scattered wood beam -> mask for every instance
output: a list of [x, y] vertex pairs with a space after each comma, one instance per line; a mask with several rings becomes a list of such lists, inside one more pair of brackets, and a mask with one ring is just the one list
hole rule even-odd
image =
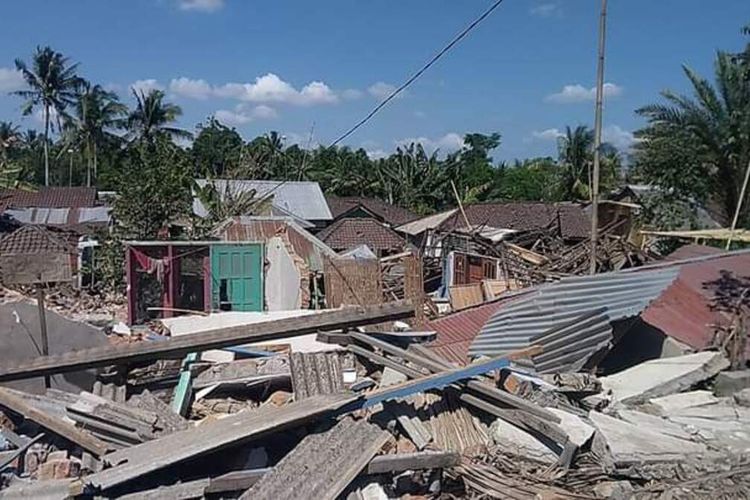
[[316, 314], [270, 321], [256, 324], [225, 327], [155, 342], [145, 342], [80, 350], [56, 355], [44, 356], [20, 362], [8, 362], [0, 365], [0, 382], [69, 372], [95, 367], [180, 357], [192, 352], [228, 347], [247, 343], [272, 340], [314, 333], [320, 330], [332, 330], [378, 323], [411, 317], [414, 313], [414, 308], [408, 300], [366, 307], [352, 307], [321, 312]]
[[444, 468], [452, 467], [460, 464], [460, 455], [454, 451], [423, 451], [423, 452], [400, 454], [390, 454], [377, 456], [372, 459], [368, 465], [366, 471], [369, 474], [379, 474], [395, 472], [400, 472], [408, 470], [418, 470]]
[[25, 418], [34, 422], [48, 430], [78, 445], [85, 450], [99, 457], [105, 454], [109, 450], [109, 445], [103, 441], [65, 421], [46, 414], [42, 411], [30, 405], [20, 397], [13, 394], [5, 388], [0, 388], [0, 405], [22, 415]]

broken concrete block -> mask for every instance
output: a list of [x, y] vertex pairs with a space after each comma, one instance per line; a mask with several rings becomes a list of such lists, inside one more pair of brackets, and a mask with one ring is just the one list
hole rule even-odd
[[689, 408], [706, 405], [715, 404], [721, 400], [715, 397], [711, 391], [703, 390], [674, 394], [657, 398], [650, 399], [649, 404], [663, 416], [668, 416], [678, 411]]
[[404, 382], [408, 379], [404, 374], [388, 367], [384, 367], [381, 378], [380, 383], [380, 387], [386, 387], [399, 384]]
[[503, 451], [509, 454], [523, 457], [543, 463], [555, 463], [558, 458], [557, 454], [543, 443], [530, 434], [500, 419], [496, 419], [491, 425], [489, 431], [490, 435], [495, 443], [502, 447]]
[[744, 389], [734, 394], [733, 397], [734, 401], [739, 405], [745, 407], [750, 407], [750, 388]]
[[558, 425], [568, 436], [570, 441], [574, 444], [579, 447], [583, 446], [593, 435], [595, 431], [594, 427], [585, 422], [578, 416], [556, 408], [548, 407], [547, 410], [553, 413], [561, 419]]
[[600, 379], [603, 389], [612, 393], [613, 400], [626, 404], [635, 404], [644, 403], [650, 399], [677, 393], [687, 390], [696, 384], [712, 377], [729, 366], [729, 361], [720, 353], [706, 351], [684, 356], [650, 360], [609, 376]]
[[49, 453], [46, 459], [47, 461], [54, 460], [67, 459], [68, 457], [68, 452], [65, 450], [58, 450]]
[[731, 371], [719, 373], [714, 382], [714, 394], [717, 396], [730, 396], [735, 393], [747, 388], [750, 388], [750, 370], [741, 370], [739, 371]]
[[620, 409], [617, 413], [618, 417], [625, 421], [637, 426], [666, 434], [680, 439], [691, 440], [692, 438], [690, 433], [684, 430], [682, 426], [660, 416], [657, 416], [642, 412], [624, 409]]
[[593, 491], [597, 497], [612, 500], [628, 500], [633, 497], [634, 491], [633, 487], [629, 481], [606, 481], [599, 483], [595, 486]]
[[682, 439], [676, 438], [660, 432], [640, 426], [597, 412], [590, 412], [589, 417], [605, 441], [615, 464], [624, 466], [634, 463], [644, 463], [666, 461], [681, 461], [694, 454], [701, 454], [708, 455], [708, 451], [705, 445]]

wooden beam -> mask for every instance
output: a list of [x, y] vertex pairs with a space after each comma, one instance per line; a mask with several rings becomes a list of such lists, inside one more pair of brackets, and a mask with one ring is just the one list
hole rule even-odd
[[320, 330], [336, 330], [342, 328], [374, 324], [411, 317], [414, 313], [414, 308], [408, 300], [360, 308], [354, 307], [325, 311], [316, 314], [246, 325], [227, 327], [171, 338], [167, 340], [86, 349], [57, 355], [45, 356], [19, 362], [7, 362], [0, 365], [0, 382], [75, 371], [95, 367], [156, 360], [166, 358], [180, 358], [192, 352], [223, 348], [248, 343], [280, 339], [314, 333]]
[[272, 470], [272, 468], [262, 468], [260, 469], [253, 469], [233, 471], [217, 477], [210, 479], [210, 484], [205, 489], [204, 494], [210, 494], [237, 491], [244, 491], [252, 487], [265, 474]]
[[391, 368], [411, 378], [417, 378], [427, 376], [419, 371], [406, 366], [356, 345], [351, 344], [346, 348], [353, 353], [363, 357], [377, 364]]
[[369, 474], [379, 474], [395, 472], [400, 472], [408, 470], [421, 470], [453, 467], [460, 463], [460, 455], [454, 451], [425, 451], [414, 453], [380, 455], [373, 458], [368, 465], [366, 471]]
[[13, 394], [5, 388], [0, 388], [0, 405], [17, 413], [58, 435], [78, 445], [84, 449], [99, 457], [103, 455], [108, 451], [109, 447], [105, 442], [65, 421], [46, 415], [45, 413], [30, 405], [20, 397]]

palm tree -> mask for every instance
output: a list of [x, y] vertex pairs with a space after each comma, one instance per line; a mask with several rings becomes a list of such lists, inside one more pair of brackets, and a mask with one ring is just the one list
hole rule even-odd
[[119, 128], [125, 124], [123, 118], [127, 113], [127, 107], [118, 101], [116, 93], [106, 91], [99, 85], [92, 85], [87, 82], [75, 105], [73, 114], [66, 119], [66, 125], [69, 132], [67, 140], [69, 146], [76, 145], [83, 153], [87, 162], [87, 186], [91, 186], [92, 176], [96, 179], [98, 171], [98, 150], [105, 143], [114, 138], [111, 130]]
[[586, 126], [580, 125], [573, 129], [566, 125], [565, 134], [558, 139], [558, 150], [559, 162], [563, 166], [561, 192], [563, 199], [578, 198], [584, 198], [589, 196], [590, 172], [594, 141], [594, 132]]
[[[658, 173], [663, 179], [665, 170], [671, 170], [673, 182], [680, 183], [694, 171], [696, 182], [705, 183], [708, 202], [719, 207], [720, 214], [725, 221], [730, 221], [737, 206], [744, 173], [750, 160], [750, 79], [746, 78], [747, 72], [746, 64], [730, 54], [718, 52], [715, 64], [715, 85], [709, 82], [687, 67], [683, 69], [693, 88], [693, 96], [680, 95], [670, 91], [661, 92], [666, 103], [648, 105], [637, 111], [649, 121], [649, 126], [639, 134], [643, 140], [639, 147], [644, 161], [661, 162]], [[694, 158], [686, 162], [675, 161], [678, 149], [694, 151]], [[745, 209], [740, 221], [747, 220], [750, 211]]]
[[175, 104], [164, 102], [165, 92], [158, 90], [151, 90], [147, 93], [132, 88], [133, 94], [136, 100], [136, 107], [127, 118], [127, 126], [133, 140], [142, 140], [150, 143], [158, 135], [166, 135], [173, 139], [192, 139], [192, 134], [185, 130], [169, 126], [182, 114], [181, 108]]
[[82, 80], [76, 73], [78, 64], [70, 64], [68, 58], [48, 47], [37, 47], [32, 59], [31, 69], [20, 59], [15, 60], [16, 69], [20, 71], [29, 89], [16, 91], [13, 94], [26, 99], [22, 109], [25, 116], [31, 114], [36, 106], [41, 106], [44, 125], [44, 147], [45, 185], [49, 186], [49, 133], [52, 125], [51, 120], [51, 115], [54, 111], [59, 118], [68, 106], [75, 103]]
[[4, 163], [8, 163], [8, 153], [13, 147], [21, 142], [21, 137], [18, 130], [18, 126], [6, 121], [0, 121], [0, 160]]

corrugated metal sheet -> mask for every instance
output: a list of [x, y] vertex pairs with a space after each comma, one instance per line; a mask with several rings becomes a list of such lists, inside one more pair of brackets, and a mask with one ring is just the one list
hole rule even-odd
[[558, 373], [579, 371], [585, 367], [592, 355], [608, 347], [612, 340], [612, 327], [605, 307], [581, 315], [568, 323], [532, 338], [530, 344], [543, 346], [543, 353], [532, 358], [533, 366], [538, 373]]
[[437, 338], [428, 347], [447, 361], [461, 365], [468, 364], [468, 350], [471, 343], [492, 315], [512, 299], [505, 299], [491, 302], [472, 308], [445, 316], [426, 322], [425, 329], [436, 332]]
[[398, 231], [415, 236], [429, 229], [433, 229], [441, 225], [441, 224], [455, 213], [456, 213], [457, 209], [452, 209], [447, 211], [435, 214], [407, 223], [396, 228]]
[[111, 208], [107, 207], [82, 207], [78, 208], [15, 208], [6, 210], [5, 213], [21, 223], [30, 224], [61, 225], [98, 224], [108, 224], [111, 219]]
[[531, 294], [508, 305], [493, 315], [469, 347], [469, 354], [494, 356], [512, 350], [524, 348], [530, 345], [530, 340], [554, 328], [559, 327], [594, 309], [606, 308], [607, 317], [612, 321], [638, 315], [649, 303], [660, 295], [677, 277], [680, 268], [665, 268], [635, 273], [608, 273], [590, 276], [563, 278], [558, 282], [542, 286]]
[[[273, 196], [273, 204], [297, 217], [310, 221], [318, 220], [323, 221], [332, 220], [332, 216], [322, 191], [317, 182], [277, 181], [253, 180], [226, 180], [221, 179], [211, 181], [216, 187], [219, 193], [225, 193], [228, 185], [231, 193], [240, 193], [255, 190], [257, 197]], [[202, 217], [207, 214], [206, 209], [196, 197], [193, 202], [193, 209], [195, 214]], [[202, 187], [210, 182], [204, 179], [200, 179], [195, 181]]]
[[278, 236], [280, 232], [285, 232], [296, 254], [301, 257], [312, 270], [318, 272], [323, 272], [325, 258], [336, 259], [337, 255], [332, 249], [313, 235], [295, 223], [291, 218], [283, 217], [254, 217], [244, 216], [233, 218], [218, 229], [214, 235], [226, 241], [251, 241], [266, 242], [271, 238]]

